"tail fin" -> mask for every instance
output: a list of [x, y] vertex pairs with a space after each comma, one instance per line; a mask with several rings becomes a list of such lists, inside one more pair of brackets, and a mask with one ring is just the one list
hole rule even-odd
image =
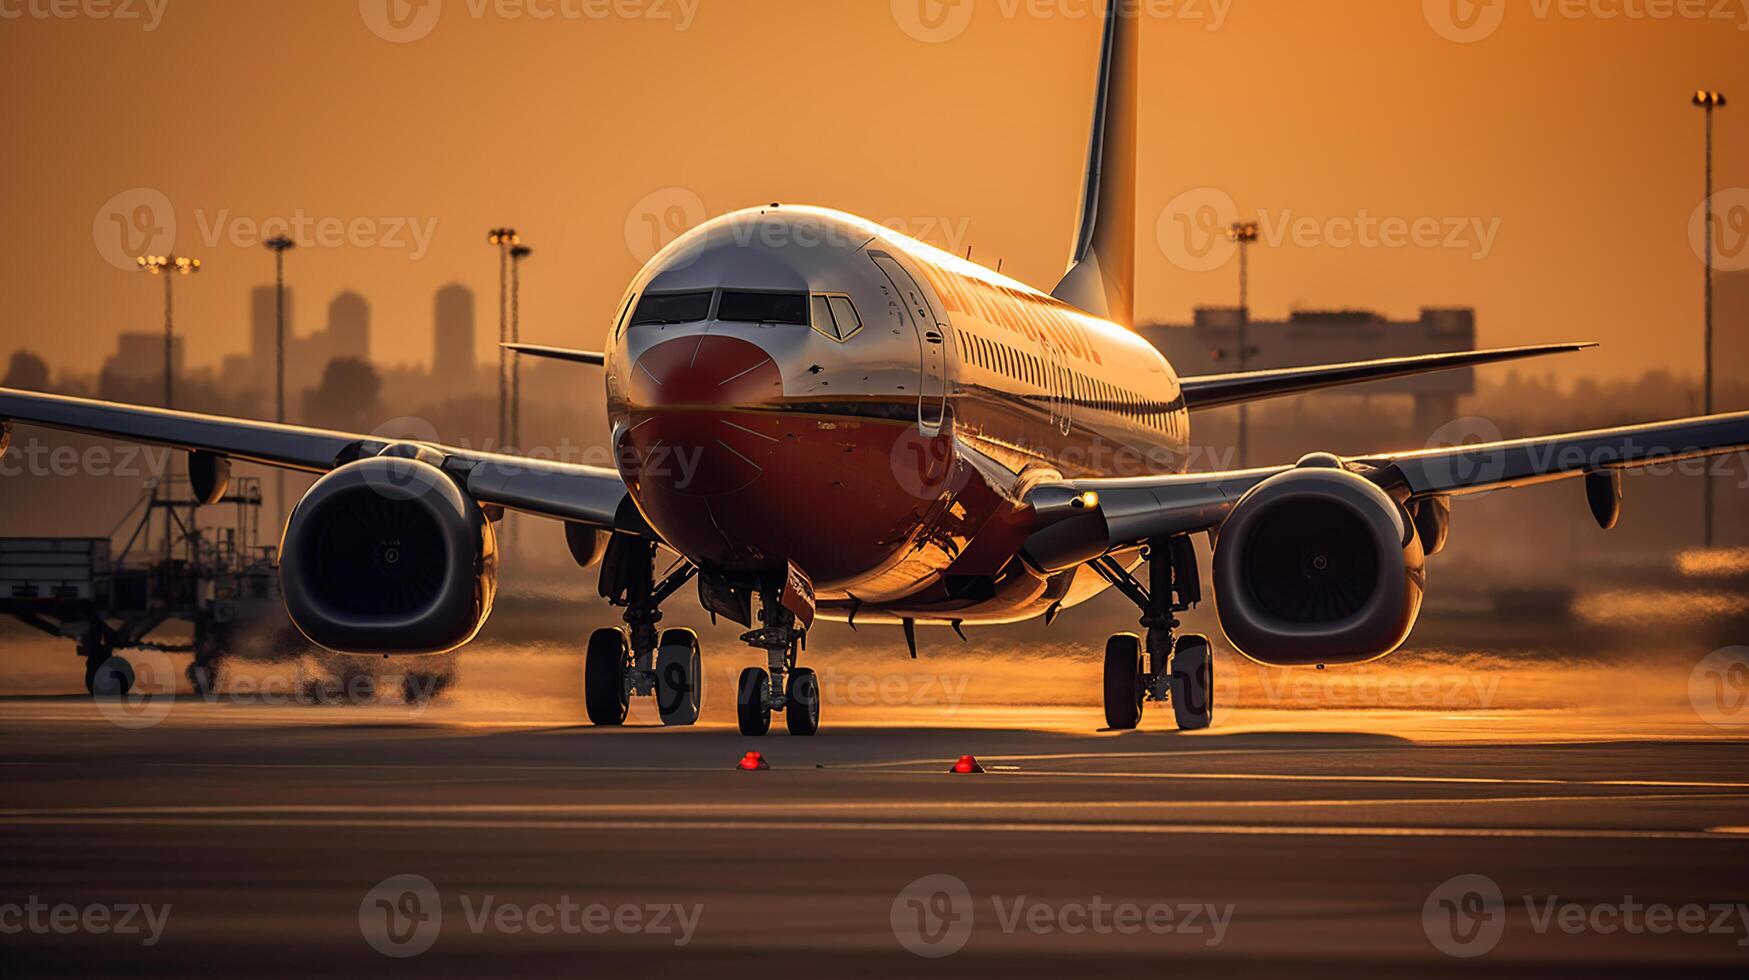
[[1105, 35], [1080, 224], [1069, 271], [1052, 293], [1055, 297], [1098, 316], [1128, 325], [1133, 323], [1137, 224], [1136, 165], [1139, 51], [1138, 18], [1125, 0], [1107, 0]]

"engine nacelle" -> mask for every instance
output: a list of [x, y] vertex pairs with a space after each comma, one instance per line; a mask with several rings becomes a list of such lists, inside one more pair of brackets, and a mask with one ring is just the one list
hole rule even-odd
[[489, 616], [496, 592], [496, 543], [493, 527], [476, 502], [439, 468], [425, 459], [381, 456], [344, 465], [321, 478], [297, 505], [289, 519], [282, 547], [281, 584], [290, 619], [311, 641], [326, 648], [349, 653], [432, 654], [449, 652], [473, 639]]
[[1249, 658], [1274, 667], [1363, 663], [1394, 652], [1407, 638], [1420, 612], [1425, 582], [1425, 557], [1420, 539], [1404, 509], [1370, 481], [1340, 468], [1306, 466], [1274, 477], [1255, 487], [1237, 504], [1219, 532], [1213, 563], [1220, 623], [1230, 642]]

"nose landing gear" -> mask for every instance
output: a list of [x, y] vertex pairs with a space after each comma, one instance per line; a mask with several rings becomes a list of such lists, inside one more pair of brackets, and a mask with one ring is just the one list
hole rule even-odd
[[820, 697], [818, 681], [813, 670], [796, 666], [798, 651], [805, 649], [806, 630], [799, 627], [796, 615], [782, 604], [778, 595], [771, 589], [762, 590], [761, 627], [741, 636], [742, 641], [767, 652], [768, 668], [750, 667], [743, 671], [739, 682], [738, 721], [742, 735], [761, 736], [769, 733], [772, 711], [783, 712], [788, 733], [797, 736], [811, 736], [818, 732], [820, 717]]
[[1212, 724], [1214, 691], [1212, 648], [1207, 637], [1197, 634], [1174, 635], [1180, 624], [1176, 614], [1193, 608], [1200, 600], [1200, 581], [1193, 547], [1188, 537], [1151, 542], [1145, 556], [1149, 559], [1149, 582], [1146, 587], [1110, 556], [1098, 559], [1090, 566], [1140, 608], [1146, 640], [1131, 633], [1116, 634], [1107, 641], [1104, 670], [1104, 703], [1107, 726], [1116, 731], [1138, 728], [1147, 702], [1171, 703], [1180, 730], [1203, 730]]

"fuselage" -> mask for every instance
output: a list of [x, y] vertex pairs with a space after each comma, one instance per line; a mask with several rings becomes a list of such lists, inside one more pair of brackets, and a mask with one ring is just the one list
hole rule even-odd
[[1098, 593], [1106, 583], [1087, 568], [1043, 578], [1016, 558], [1033, 525], [1024, 494], [1041, 481], [1181, 473], [1188, 465], [1188, 417], [1176, 375], [1158, 351], [1125, 327], [1090, 316], [1020, 282], [865, 220], [819, 208], [777, 206], [734, 212], [689, 231], [650, 261], [632, 283], [612, 325], [607, 367], [609, 417], [621, 474], [643, 515], [667, 542], [698, 564], [729, 574], [777, 573], [793, 565], [812, 579], [822, 615], [866, 621], [1001, 622], [1032, 618], [1054, 605], [1071, 606]]

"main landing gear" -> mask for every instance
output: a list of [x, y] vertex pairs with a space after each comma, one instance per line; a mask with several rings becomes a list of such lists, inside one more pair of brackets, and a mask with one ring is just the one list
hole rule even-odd
[[1096, 560], [1091, 566], [1142, 610], [1141, 624], [1146, 631], [1146, 640], [1132, 633], [1115, 634], [1107, 642], [1104, 666], [1104, 707], [1108, 727], [1115, 730], [1132, 730], [1139, 726], [1146, 702], [1171, 702], [1178, 727], [1183, 730], [1203, 730], [1212, 724], [1214, 692], [1212, 649], [1208, 637], [1196, 634], [1174, 635], [1181, 623], [1175, 616], [1200, 602], [1200, 583], [1193, 545], [1188, 537], [1179, 537], [1151, 542], [1146, 552], [1149, 581], [1146, 587], [1110, 556]]
[[657, 582], [655, 569], [656, 545], [630, 536], [616, 536], [610, 541], [601, 567], [600, 594], [614, 606], [624, 608], [625, 628], [605, 628], [595, 631], [588, 641], [584, 669], [584, 695], [586, 714], [593, 725], [611, 727], [625, 723], [631, 698], [655, 696], [662, 724], [669, 726], [692, 726], [699, 719], [703, 682], [700, 642], [691, 629], [656, 630], [662, 618], [659, 606], [695, 576], [697, 567], [685, 562]]
[[772, 711], [782, 711], [789, 734], [797, 736], [812, 736], [818, 731], [820, 718], [820, 689], [814, 670], [796, 666], [798, 652], [805, 648], [806, 631], [798, 627], [797, 616], [783, 605], [776, 590], [765, 588], [761, 593], [760, 628], [744, 634], [740, 640], [767, 652], [768, 668], [748, 667], [740, 675], [738, 687], [738, 724], [742, 735], [763, 736], [770, 731]]

